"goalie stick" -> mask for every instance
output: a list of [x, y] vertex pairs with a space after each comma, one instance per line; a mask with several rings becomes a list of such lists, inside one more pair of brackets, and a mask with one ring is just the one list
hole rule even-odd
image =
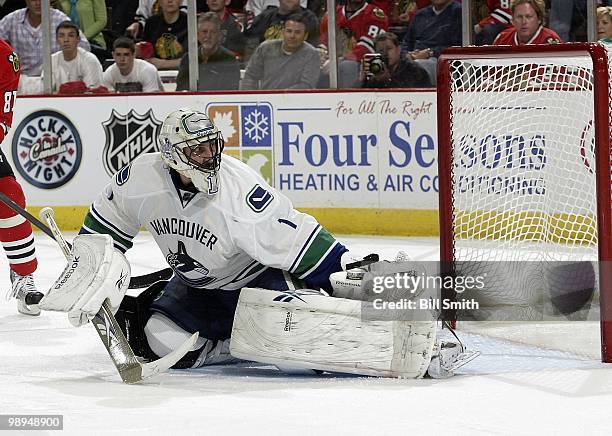
[[[134, 384], [167, 370], [182, 358], [193, 346], [199, 337], [197, 331], [175, 350], [162, 358], [148, 363], [141, 363], [136, 356], [120, 328], [106, 300], [105, 300], [99, 312], [93, 317], [92, 322], [96, 330], [115, 365], [123, 381], [128, 384]], [[46, 207], [40, 210], [40, 217], [46, 221], [51, 233], [68, 261], [71, 256], [71, 249], [53, 218], [53, 209]]]
[[[139, 276], [131, 277], [129, 287], [131, 289], [137, 289], [146, 288], [161, 280], [169, 280], [172, 276], [173, 272], [171, 268], [166, 268], [155, 272]], [[49, 237], [56, 239], [49, 227], [42, 222], [16, 203], [3, 193], [0, 192], [0, 200], [17, 213], [25, 218], [38, 228]], [[66, 241], [70, 251], [71, 247], [70, 243]]]

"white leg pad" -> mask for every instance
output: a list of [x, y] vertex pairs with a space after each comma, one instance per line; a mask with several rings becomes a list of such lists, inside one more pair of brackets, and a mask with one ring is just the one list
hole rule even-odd
[[314, 291], [304, 290], [280, 292], [256, 288], [242, 288], [234, 320], [230, 348], [231, 355], [238, 358], [276, 365], [287, 368], [299, 368], [377, 376], [416, 378], [424, 376], [430, 362], [436, 334], [435, 321], [392, 321], [361, 319], [361, 301], [324, 296]]

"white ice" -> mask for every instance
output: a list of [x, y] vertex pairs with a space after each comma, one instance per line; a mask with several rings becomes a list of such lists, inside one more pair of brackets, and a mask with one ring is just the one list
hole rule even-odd
[[[17, 314], [15, 300], [0, 305], [0, 414], [63, 414], [65, 434], [203, 434], [287, 435], [480, 434], [610, 434], [612, 426], [612, 366], [599, 363], [597, 323], [551, 323], [533, 326], [515, 325], [480, 328], [473, 334], [460, 329], [461, 338], [469, 347], [481, 350], [482, 356], [462, 368], [459, 375], [447, 380], [402, 380], [347, 376], [287, 376], [269, 366], [250, 364], [194, 370], [171, 371], [141, 385], [130, 386], [122, 383], [93, 328], [88, 325], [77, 329], [70, 326], [64, 314], [44, 312], [39, 318]], [[418, 259], [436, 259], [438, 255], [437, 239], [423, 238], [381, 238], [341, 237], [342, 242], [366, 252], [377, 251], [392, 257], [399, 248], [410, 252]], [[36, 276], [38, 286], [44, 291], [66, 265], [61, 253], [52, 240], [37, 232], [36, 243], [40, 266]], [[135, 274], [143, 274], [166, 266], [149, 234], [138, 235], [134, 248], [128, 254]], [[9, 286], [7, 262], [0, 261], [0, 291], [5, 292]], [[560, 347], [571, 351], [556, 351], [552, 335]], [[533, 345], [522, 344], [525, 337], [533, 339]]]

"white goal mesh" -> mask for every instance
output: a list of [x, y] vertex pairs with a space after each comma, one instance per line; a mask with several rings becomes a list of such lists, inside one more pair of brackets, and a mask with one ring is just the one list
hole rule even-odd
[[[605, 200], [597, 192], [596, 147], [604, 147], [608, 150], [606, 163], [607, 183], [610, 184], [609, 132], [612, 110], [608, 104], [598, 111], [595, 96], [603, 93], [609, 102], [609, 82], [602, 84], [601, 70], [612, 64], [592, 55], [602, 48], [581, 43], [570, 50], [566, 47], [531, 47], [525, 50], [457, 49], [441, 58], [442, 71], [445, 79], [439, 90], [439, 110], [440, 177], [447, 177], [446, 190], [441, 188], [440, 197], [442, 248], [442, 259], [460, 261], [455, 266], [455, 274], [486, 276], [486, 288], [477, 290], [482, 309], [467, 315], [477, 319], [538, 320], [562, 317], [569, 319], [600, 319], [597, 305], [600, 290], [599, 269], [600, 250], [599, 221], [603, 215], [610, 215], [610, 195]], [[605, 144], [596, 143], [597, 129], [605, 129], [607, 140]], [[606, 114], [605, 123], [597, 117]]]

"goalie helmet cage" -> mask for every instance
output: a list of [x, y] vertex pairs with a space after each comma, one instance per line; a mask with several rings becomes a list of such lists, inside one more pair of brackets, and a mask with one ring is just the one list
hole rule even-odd
[[[598, 287], [602, 361], [612, 363], [612, 276], [603, 263], [612, 260], [611, 181], [611, 114], [610, 97], [611, 55], [607, 48], [597, 43], [449, 48], [438, 59], [437, 99], [439, 159], [440, 247], [442, 264], [456, 265], [457, 261], [522, 260], [556, 261], [563, 260], [595, 261]], [[445, 313], [446, 319], [454, 320], [456, 313]], [[444, 297], [455, 298], [453, 291]], [[520, 250], [528, 245], [527, 252]]]

